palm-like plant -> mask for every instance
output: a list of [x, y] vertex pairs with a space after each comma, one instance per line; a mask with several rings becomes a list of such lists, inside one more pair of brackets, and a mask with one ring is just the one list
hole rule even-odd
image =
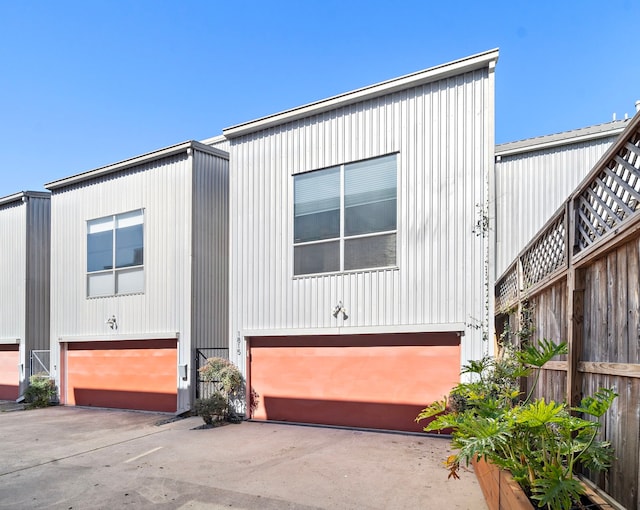
[[[431, 404], [418, 415], [417, 421], [434, 418], [423, 430], [428, 431], [452, 430], [452, 446], [458, 452], [447, 460], [450, 476], [456, 478], [461, 460], [467, 463], [474, 458], [483, 458], [512, 473], [514, 478], [537, 505], [551, 509], [570, 509], [585, 491], [574, 475], [578, 462], [595, 471], [606, 469], [612, 460], [613, 452], [608, 442], [596, 440], [600, 425], [598, 420], [609, 408], [617, 395], [612, 389], [601, 389], [592, 396], [584, 398], [578, 407], [570, 409], [563, 403], [547, 402], [543, 399], [530, 400], [539, 375], [537, 370], [532, 388], [521, 402], [518, 384], [519, 377], [529, 375], [533, 367], [538, 369], [557, 355], [567, 353], [566, 345], [543, 340], [536, 346], [531, 345], [500, 360], [487, 358], [464, 365], [462, 372], [474, 376], [472, 382], [460, 383], [452, 392], [449, 398]], [[570, 410], [583, 416], [571, 415]]]

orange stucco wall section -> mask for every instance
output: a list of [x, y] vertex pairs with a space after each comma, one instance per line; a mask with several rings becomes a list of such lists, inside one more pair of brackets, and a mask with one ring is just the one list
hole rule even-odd
[[16, 400], [19, 396], [19, 369], [18, 365], [20, 361], [19, 352], [19, 345], [0, 345], [0, 400]]
[[65, 370], [66, 369], [65, 404], [168, 412], [175, 412], [177, 408], [177, 341], [174, 339], [162, 340], [76, 342], [67, 344]]
[[259, 404], [253, 415], [254, 419], [287, 421], [409, 431], [421, 431], [425, 424], [415, 424], [415, 417], [426, 405], [445, 396], [459, 380], [460, 364], [460, 338], [455, 334], [415, 334], [363, 335], [326, 337], [278, 337], [250, 339], [250, 385], [259, 395]]

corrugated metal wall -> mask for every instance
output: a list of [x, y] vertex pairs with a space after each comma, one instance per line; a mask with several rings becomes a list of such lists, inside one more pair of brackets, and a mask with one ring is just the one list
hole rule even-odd
[[[143, 164], [137, 167], [56, 191], [52, 194], [51, 281], [51, 322], [52, 350], [57, 348], [57, 338], [67, 336], [104, 336], [114, 333], [105, 322], [111, 315], [116, 315], [118, 327], [116, 334], [122, 337], [134, 334], [164, 333], [179, 332], [179, 364], [191, 364], [191, 236], [192, 190], [191, 159], [186, 153]], [[86, 220], [144, 208], [144, 242], [145, 292], [141, 294], [112, 297], [86, 298]], [[189, 404], [189, 382], [180, 380], [178, 410], [185, 411]], [[59, 361], [59, 353], [52, 352], [52, 359]]]
[[213, 139], [209, 139], [202, 142], [210, 146], [223, 151], [229, 152], [230, 148], [230, 142], [228, 139], [220, 137], [214, 137]]
[[[340, 299], [351, 315], [344, 327], [381, 327], [411, 325], [448, 325], [481, 321], [485, 315], [484, 270], [486, 239], [472, 233], [479, 214], [476, 205], [487, 202], [485, 182], [493, 156], [493, 75], [486, 68], [345, 107], [232, 140], [231, 155], [231, 286], [231, 343], [233, 355], [237, 332], [260, 330], [335, 328], [344, 325], [330, 313]], [[398, 234], [397, 269], [353, 272], [348, 274], [292, 278], [292, 203], [294, 174], [398, 151]], [[486, 349], [479, 330], [465, 326], [462, 359], [480, 358]], [[243, 352], [233, 360], [244, 367]]]
[[193, 206], [193, 261], [192, 284], [193, 291], [192, 320], [192, 342], [194, 348], [228, 347], [228, 239], [229, 235], [228, 182], [229, 160], [203, 152], [195, 151], [194, 157]]
[[50, 198], [38, 196], [29, 196], [27, 206], [26, 229], [27, 227], [26, 304], [27, 316], [25, 325], [26, 331], [25, 367], [28, 367], [30, 350], [44, 350], [49, 349], [50, 305]]
[[496, 276], [500, 276], [508, 267], [519, 253], [564, 202], [569, 195], [592, 168], [616, 137], [612, 136], [558, 147], [504, 156], [496, 164]]
[[[27, 208], [24, 202], [18, 200], [0, 206], [0, 258], [2, 270], [0, 274], [0, 341], [9, 341], [20, 340], [20, 360], [25, 368], [25, 355], [26, 285], [25, 287], [27, 252], [27, 236], [26, 223]], [[26, 373], [23, 369], [22, 379]]]

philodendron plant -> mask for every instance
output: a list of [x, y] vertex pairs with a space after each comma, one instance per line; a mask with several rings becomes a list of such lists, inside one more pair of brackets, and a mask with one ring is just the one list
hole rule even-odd
[[[592, 396], [585, 397], [577, 408], [568, 408], [566, 404], [542, 399], [531, 400], [539, 375], [539, 369], [554, 356], [567, 353], [566, 343], [557, 344], [543, 339], [537, 346], [530, 345], [519, 351], [507, 351], [499, 360], [487, 357], [464, 366], [462, 372], [470, 375], [471, 382], [458, 383], [447, 399], [433, 403], [419, 414], [415, 421], [433, 418], [423, 430], [428, 431], [441, 431], [447, 429], [452, 431], [452, 447], [458, 452], [446, 459], [450, 477], [457, 478], [461, 460], [467, 463], [474, 458], [483, 458], [510, 472], [537, 506], [552, 509], [569, 509], [579, 501], [584, 489], [574, 475], [578, 463], [594, 472], [608, 468], [614, 455], [610, 443], [595, 439], [600, 425], [598, 420], [610, 407], [617, 394], [612, 389], [601, 389]], [[537, 370], [532, 387], [527, 396], [519, 394], [519, 378], [529, 375], [532, 370]]]

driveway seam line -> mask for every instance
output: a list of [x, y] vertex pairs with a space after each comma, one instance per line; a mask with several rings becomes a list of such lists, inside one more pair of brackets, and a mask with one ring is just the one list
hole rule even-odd
[[90, 449], [67, 456], [54, 459], [37, 464], [16, 469], [8, 472], [0, 473], [0, 477], [47, 465], [52, 463], [69, 459], [104, 449], [114, 446], [123, 444], [145, 437], [147, 437], [164, 432], [166, 431], [164, 430], [157, 431], [120, 441]]

